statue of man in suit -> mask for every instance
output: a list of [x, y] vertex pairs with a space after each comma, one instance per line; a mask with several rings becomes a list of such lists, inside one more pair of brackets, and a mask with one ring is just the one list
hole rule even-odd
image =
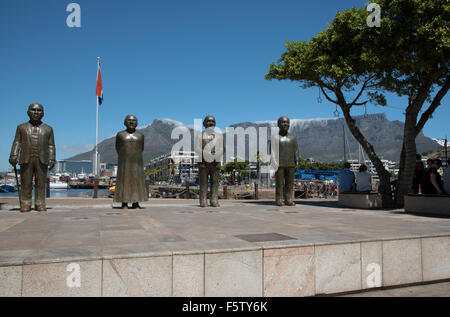
[[14, 167], [18, 162], [20, 166], [21, 183], [20, 196], [19, 196], [21, 212], [29, 212], [31, 207], [32, 200], [33, 176], [35, 180], [35, 210], [40, 211], [46, 211], [45, 197], [47, 174], [48, 169], [53, 169], [55, 162], [55, 146], [53, 129], [41, 121], [44, 115], [44, 109], [42, 105], [38, 103], [31, 103], [28, 108], [29, 121], [18, 126], [17, 128], [10, 155], [9, 161]]
[[198, 164], [200, 185], [200, 193], [199, 198], [201, 207], [207, 207], [208, 177], [209, 176], [211, 186], [211, 194], [210, 205], [213, 207], [219, 207], [218, 197], [219, 177], [220, 175], [221, 161], [223, 153], [223, 139], [221, 134], [215, 131], [216, 121], [214, 116], [209, 115], [205, 117], [203, 124], [205, 130], [201, 133], [197, 133], [196, 149], [195, 149], [201, 160]]
[[288, 132], [290, 125], [289, 117], [283, 116], [278, 119], [279, 134], [274, 135], [271, 140], [272, 148], [272, 163], [276, 168], [275, 178], [276, 180], [276, 205], [281, 206], [284, 204], [288, 206], [295, 206], [295, 204], [292, 197], [295, 172], [299, 156], [298, 151], [298, 143], [296, 137]]

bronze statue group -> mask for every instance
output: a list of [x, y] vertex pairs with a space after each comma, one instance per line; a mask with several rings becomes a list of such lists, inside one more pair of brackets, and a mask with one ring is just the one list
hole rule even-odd
[[[44, 107], [38, 103], [32, 103], [28, 108], [29, 121], [18, 125], [13, 143], [9, 160], [16, 171], [16, 165], [20, 164], [21, 186], [19, 194], [20, 208], [21, 212], [30, 212], [32, 204], [33, 177], [35, 184], [35, 211], [46, 211], [45, 196], [47, 172], [53, 168], [56, 161], [53, 129], [41, 121], [44, 115]], [[142, 208], [138, 203], [148, 200], [148, 194], [146, 190], [143, 160], [144, 142], [144, 135], [136, 129], [139, 121], [136, 116], [130, 114], [125, 117], [124, 122], [126, 129], [117, 133], [115, 146], [118, 154], [118, 167], [114, 202], [122, 203], [121, 208], [129, 208], [127, 204], [132, 204], [131, 209]], [[275, 177], [276, 181], [276, 204], [280, 206], [285, 205], [294, 207], [293, 196], [294, 174], [298, 159], [298, 144], [295, 136], [289, 133], [290, 121], [285, 115], [278, 119], [279, 133], [272, 138], [272, 148], [271, 161], [276, 167]], [[223, 152], [223, 142], [222, 135], [214, 131], [216, 124], [215, 116], [207, 115], [202, 123], [205, 128], [199, 136], [197, 153], [200, 154], [199, 168], [200, 190], [199, 199], [201, 207], [207, 207], [208, 178], [211, 186], [210, 206], [219, 207], [218, 194], [220, 164]]]

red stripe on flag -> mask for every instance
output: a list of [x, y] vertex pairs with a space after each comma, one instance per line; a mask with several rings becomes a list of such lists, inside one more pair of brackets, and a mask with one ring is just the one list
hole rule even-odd
[[102, 97], [102, 85], [101, 72], [99, 67], [98, 72], [97, 81], [96, 92], [96, 96], [98, 97]]

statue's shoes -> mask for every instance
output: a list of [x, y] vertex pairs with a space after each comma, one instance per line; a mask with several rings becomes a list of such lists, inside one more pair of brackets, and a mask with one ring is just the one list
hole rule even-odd
[[284, 205], [283, 202], [279, 201], [276, 201], [276, 205], [279, 206], [283, 206]]
[[144, 209], [144, 207], [142, 207], [137, 203], [133, 203], [131, 208], [134, 209]]
[[288, 206], [295, 206], [296, 205], [295, 202], [291, 201], [290, 202], [286, 202], [285, 205]]
[[36, 206], [35, 210], [39, 211], [37, 212], [42, 212], [47, 211], [46, 207], [44, 206]]
[[207, 203], [205, 202], [200, 202], [200, 207], [207, 207]]
[[129, 209], [128, 206], [128, 204], [122, 204], [121, 209]]
[[31, 208], [29, 207], [21, 207], [20, 210], [20, 212], [30, 212], [31, 210]]
[[217, 202], [211, 202], [210, 206], [211, 205], [213, 207], [220, 207], [220, 204]]

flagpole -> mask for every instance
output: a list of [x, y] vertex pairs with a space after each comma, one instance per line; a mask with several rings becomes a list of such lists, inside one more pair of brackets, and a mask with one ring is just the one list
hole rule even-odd
[[[99, 99], [97, 95], [96, 98], [96, 136], [95, 151], [95, 155], [94, 161], [95, 163], [94, 168], [94, 172], [96, 179], [98, 176], [98, 117]], [[97, 71], [97, 75], [98, 77], [99, 65], [100, 61], [100, 57], [97, 57], [98, 67]]]

